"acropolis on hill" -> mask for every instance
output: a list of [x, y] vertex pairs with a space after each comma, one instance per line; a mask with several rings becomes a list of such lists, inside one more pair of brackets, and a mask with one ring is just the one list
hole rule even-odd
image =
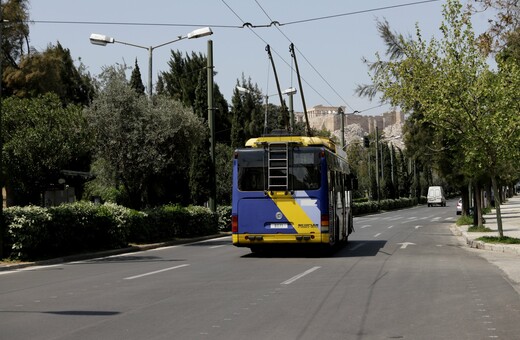
[[[376, 125], [386, 138], [394, 138], [402, 143], [402, 127], [405, 121], [403, 112], [394, 110], [377, 115], [371, 116], [358, 113], [349, 113], [345, 106], [328, 106], [318, 105], [308, 109], [307, 113], [309, 121], [311, 127], [320, 130], [325, 129], [330, 131], [340, 140], [341, 128], [341, 119], [342, 115], [337, 113], [340, 107], [344, 113], [345, 139], [347, 143], [361, 139], [365, 135], [374, 135]], [[304, 122], [304, 112], [295, 112], [295, 120], [298, 122]]]

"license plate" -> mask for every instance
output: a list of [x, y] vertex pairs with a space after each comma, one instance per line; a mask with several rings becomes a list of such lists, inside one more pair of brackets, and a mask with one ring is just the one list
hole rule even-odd
[[271, 223], [270, 226], [271, 229], [288, 229], [288, 224], [284, 223]]

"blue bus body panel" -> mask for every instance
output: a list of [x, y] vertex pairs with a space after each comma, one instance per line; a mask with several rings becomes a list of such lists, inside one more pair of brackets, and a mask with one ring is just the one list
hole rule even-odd
[[271, 197], [261, 192], [253, 197], [252, 193], [247, 193], [244, 198], [240, 198], [241, 194], [237, 193], [239, 197], [236, 208], [232, 210], [238, 217], [238, 233], [267, 234], [277, 234], [275, 233], [294, 234], [298, 233], [294, 226], [301, 230], [312, 226], [319, 228], [321, 216], [320, 210], [324, 210], [323, 201], [316, 197], [310, 196], [304, 191], [296, 191], [293, 195], [289, 194], [281, 196], [277, 201], [283, 200], [287, 205], [292, 206], [290, 213], [295, 209], [307, 217], [301, 220], [289, 219], [287, 211], [284, 214], [284, 209], [279, 206]]

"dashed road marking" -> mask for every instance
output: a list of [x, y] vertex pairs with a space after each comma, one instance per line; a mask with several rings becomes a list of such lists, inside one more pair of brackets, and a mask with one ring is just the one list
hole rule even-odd
[[184, 267], [189, 266], [189, 264], [184, 264], [180, 265], [163, 269], [155, 271], [142, 274], [124, 278], [126, 280], [131, 280], [139, 278], [156, 274], [172, 270]]

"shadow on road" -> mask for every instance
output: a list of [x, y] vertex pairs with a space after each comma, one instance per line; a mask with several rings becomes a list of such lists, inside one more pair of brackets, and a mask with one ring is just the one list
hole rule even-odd
[[359, 240], [354, 241], [349, 241], [348, 244], [332, 248], [316, 245], [280, 245], [278, 246], [272, 245], [257, 249], [253, 252], [242, 256], [242, 258], [342, 258], [363, 257], [376, 256], [380, 250], [382, 248], [386, 245], [386, 241], [377, 241], [371, 240], [367, 241]]

